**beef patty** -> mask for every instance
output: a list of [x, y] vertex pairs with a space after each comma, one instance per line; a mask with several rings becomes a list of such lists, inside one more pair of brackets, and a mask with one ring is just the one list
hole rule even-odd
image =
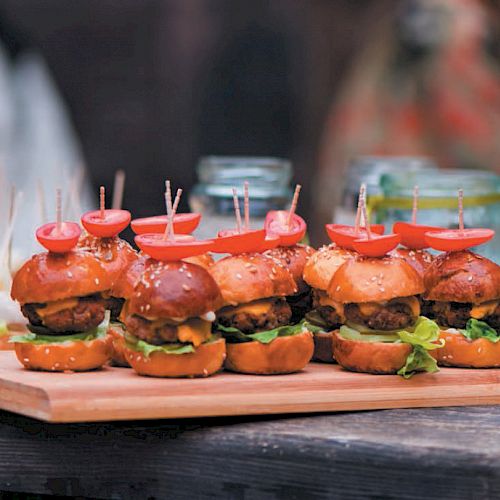
[[[470, 303], [446, 302], [433, 302], [430, 306], [430, 312], [437, 323], [443, 326], [448, 326], [454, 328], [465, 328], [468, 320], [472, 317], [470, 316], [471, 310], [474, 306]], [[496, 330], [500, 330], [500, 305], [498, 305], [492, 314], [480, 319]]]
[[168, 324], [164, 322], [152, 321], [137, 315], [133, 314], [127, 316], [124, 321], [127, 329], [134, 336], [144, 341], [153, 345], [161, 345], [170, 342], [178, 342], [177, 334], [178, 330], [177, 326]]
[[33, 326], [44, 326], [49, 330], [47, 333], [59, 334], [63, 332], [83, 332], [96, 327], [103, 321], [106, 308], [105, 300], [99, 295], [90, 295], [92, 296], [79, 297], [76, 306], [42, 317], [37, 313], [37, 309], [43, 308], [47, 304], [37, 303], [32, 303], [24, 304], [21, 308], [22, 313]]
[[265, 313], [261, 314], [255, 314], [241, 309], [241, 306], [235, 307], [226, 307], [218, 312], [217, 317], [220, 324], [226, 327], [233, 327], [238, 329], [244, 333], [248, 334], [272, 329], [289, 324], [291, 319], [292, 314], [291, 309], [285, 298], [276, 298], [271, 301], [270, 309]]
[[407, 304], [399, 302], [396, 299], [380, 306], [368, 314], [363, 314], [357, 304], [353, 303], [346, 305], [344, 310], [346, 318], [351, 322], [365, 325], [374, 330], [382, 330], [386, 331], [404, 328], [411, 325], [415, 322], [416, 318]]

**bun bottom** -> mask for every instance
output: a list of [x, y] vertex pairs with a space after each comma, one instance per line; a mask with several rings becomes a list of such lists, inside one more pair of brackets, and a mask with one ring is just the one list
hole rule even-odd
[[445, 340], [445, 346], [430, 352], [432, 356], [436, 359], [439, 365], [451, 367], [478, 368], [487, 368], [500, 367], [500, 342], [494, 343], [484, 338], [477, 339], [472, 341], [460, 334], [442, 331], [439, 337]]
[[154, 377], [182, 378], [187, 377], [206, 377], [219, 371], [222, 367], [226, 354], [225, 339], [220, 339], [216, 341], [202, 344], [194, 350], [195, 352], [177, 355], [173, 354], [166, 354], [158, 351], [151, 353], [149, 357], [141, 353], [124, 346], [124, 352], [128, 361], [136, 373], [140, 375]]
[[399, 369], [406, 363], [407, 356], [410, 354], [412, 349], [410, 345], [402, 343], [394, 343], [368, 342], [346, 339], [341, 336], [338, 330], [333, 331], [333, 353], [336, 360], [343, 368], [351, 371], [376, 374], [396, 374]]
[[330, 332], [322, 332], [313, 334], [314, 342], [314, 351], [312, 359], [314, 361], [326, 363], [336, 363], [335, 359], [333, 356], [333, 334], [330, 330]]
[[128, 361], [125, 350], [126, 349], [125, 342], [123, 335], [123, 330], [119, 327], [113, 326], [108, 329], [108, 335], [110, 340], [111, 354], [111, 365], [117, 367], [130, 368], [131, 366]]
[[310, 361], [314, 351], [313, 335], [309, 331], [291, 336], [279, 337], [267, 344], [263, 344], [257, 341], [241, 343], [227, 344], [227, 356], [225, 364], [226, 369], [234, 372], [250, 374], [268, 375], [294, 373], [302, 370]]
[[21, 364], [26, 368], [30, 370], [37, 370], [58, 372], [67, 371], [88, 371], [100, 368], [109, 361], [111, 352], [108, 339], [99, 338], [89, 341], [76, 341], [60, 344], [46, 344], [14, 343], [16, 355]]

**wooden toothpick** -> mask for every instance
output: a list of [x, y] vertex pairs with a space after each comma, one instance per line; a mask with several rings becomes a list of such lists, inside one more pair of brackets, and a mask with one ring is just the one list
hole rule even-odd
[[113, 192], [112, 207], [114, 209], [120, 209], [122, 208], [124, 189], [125, 185], [126, 175], [123, 170], [119, 169], [115, 173], [113, 188]]
[[248, 231], [249, 229], [249, 185], [248, 181], [244, 181], [244, 211], [245, 231]]
[[100, 186], [100, 218], [103, 219], [105, 218], [105, 188], [104, 186]]
[[365, 194], [363, 194], [362, 201], [362, 212], [365, 223], [368, 239], [370, 240], [372, 239], [372, 235], [371, 231], [370, 224], [367, 214], [366, 202], [366, 198]]
[[419, 186], [415, 184], [413, 191], [413, 197], [412, 218], [412, 224], [416, 224], [417, 222], [418, 201], [419, 193]]
[[298, 202], [299, 194], [300, 194], [301, 186], [300, 184], [297, 184], [294, 193], [291, 206], [288, 214], [287, 223], [287, 228], [290, 229], [292, 218], [296, 210]]
[[[364, 184], [361, 184], [358, 197], [358, 201], [356, 217], [355, 222], [355, 234], [357, 235], [359, 232], [361, 219], [362, 207], [366, 192], [366, 184], [362, 183]], [[366, 226], [366, 222], [365, 220], [365, 224]]]
[[463, 206], [463, 190], [461, 187], [458, 191], [458, 200], [459, 220], [459, 228], [462, 233], [464, 229]]
[[56, 235], [60, 236], [62, 229], [62, 192], [61, 188], [57, 188], [56, 191]]
[[232, 188], [233, 196], [233, 202], [236, 220], [238, 233], [241, 233], [241, 225], [242, 225], [240, 209], [238, 196], [236, 188]]

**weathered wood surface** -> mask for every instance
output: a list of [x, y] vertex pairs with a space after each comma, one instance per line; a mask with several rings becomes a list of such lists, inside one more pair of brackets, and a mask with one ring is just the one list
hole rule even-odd
[[111, 498], [237, 498], [247, 499], [340, 498], [368, 498], [477, 499], [498, 498], [500, 490], [500, 407], [470, 407], [375, 411], [289, 418], [257, 417], [170, 421], [119, 422], [102, 424], [49, 424], [4, 412], [0, 413], [0, 490], [48, 494]]
[[271, 377], [264, 377], [224, 373], [205, 379], [156, 379], [137, 376], [131, 369], [107, 368], [94, 372], [75, 374], [31, 372], [23, 369], [11, 351], [0, 352], [0, 408], [51, 422], [75, 422], [120, 420], [295, 413], [356, 410], [486, 404], [500, 404], [500, 370], [475, 370], [445, 369], [436, 374], [420, 374], [407, 381], [397, 376], [377, 376], [347, 372], [336, 365], [311, 363], [301, 373]]

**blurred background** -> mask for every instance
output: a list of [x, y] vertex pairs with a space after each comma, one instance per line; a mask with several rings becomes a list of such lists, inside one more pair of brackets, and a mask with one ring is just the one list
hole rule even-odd
[[[303, 185], [298, 211], [309, 221], [309, 234], [314, 244], [325, 242], [324, 222], [351, 221], [353, 205], [360, 182], [366, 181], [373, 218], [383, 222], [409, 217], [411, 190], [417, 182], [424, 200], [421, 221], [456, 227], [456, 188], [465, 188], [466, 224], [500, 228], [500, 33], [500, 3], [494, 0], [98, 0], [2, 0], [0, 7], [0, 159], [3, 186], [13, 184], [24, 193], [16, 246], [27, 249], [26, 234], [53, 210], [54, 186], [63, 184], [68, 217], [77, 217], [80, 209], [95, 206], [99, 184], [111, 190], [117, 168], [127, 173], [123, 205], [137, 217], [165, 212], [162, 193], [165, 177], [185, 191], [180, 210], [200, 210], [222, 220], [231, 209], [228, 188], [250, 178], [253, 213], [257, 221], [267, 209], [286, 206], [295, 181]], [[492, 244], [487, 252], [498, 260], [500, 250]], [[9, 204], [6, 195], [1, 210], [7, 215]]]

